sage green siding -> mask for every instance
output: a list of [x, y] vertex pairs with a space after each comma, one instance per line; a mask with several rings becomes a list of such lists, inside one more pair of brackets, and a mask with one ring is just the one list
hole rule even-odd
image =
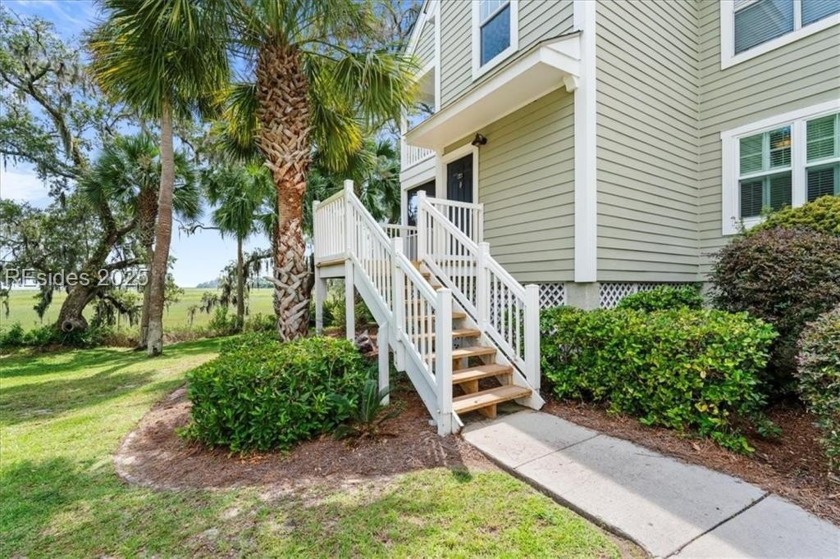
[[697, 281], [699, 263], [697, 221], [697, 168], [698, 66], [696, 2], [599, 2], [596, 15], [597, 119], [598, 281]]
[[[568, 281], [573, 279], [574, 211], [574, 104], [572, 95], [561, 88], [480, 130], [488, 139], [488, 143], [479, 150], [478, 195], [485, 208], [485, 240], [490, 243], [491, 254], [520, 282]], [[447, 152], [467, 142], [471, 137], [451, 147]]]
[[[721, 132], [767, 118], [832, 100], [840, 99], [840, 26], [832, 27], [723, 70], [720, 69], [720, 11], [716, 2], [703, 2], [700, 7], [699, 39], [702, 56], [700, 62], [699, 197], [699, 225], [702, 255], [707, 255], [725, 244], [729, 238], [722, 235], [722, 169]], [[702, 273], [708, 272], [708, 256], [703, 256]]]
[[427, 21], [420, 31], [420, 35], [415, 48], [414, 53], [420, 60], [421, 67], [434, 62], [435, 56], [435, 27], [436, 23]]
[[[465, 0], [444, 0], [441, 5], [441, 107], [445, 106], [464, 94], [473, 85], [472, 74], [472, 3]], [[573, 24], [573, 0], [546, 1], [540, 0], [519, 0], [519, 54], [523, 53], [539, 41], [558, 36], [571, 31]], [[475, 82], [476, 85], [494, 73], [490, 71]], [[500, 66], [509, 62], [504, 60]], [[511, 60], [518, 55], [514, 54]]]

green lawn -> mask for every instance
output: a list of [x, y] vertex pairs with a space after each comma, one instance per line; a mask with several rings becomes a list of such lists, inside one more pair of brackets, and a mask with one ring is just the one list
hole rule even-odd
[[[53, 301], [45, 314], [43, 322], [39, 320], [37, 315], [33, 309], [36, 292], [32, 290], [26, 290], [16, 289], [11, 292], [9, 300], [10, 312], [8, 318], [5, 314], [4, 309], [0, 305], [0, 331], [15, 323], [20, 323], [26, 330], [46, 324], [51, 324], [56, 320], [61, 305], [66, 295], [62, 292], [55, 293]], [[172, 304], [164, 313], [164, 326], [170, 328], [185, 328], [189, 325], [188, 310], [191, 306], [200, 304], [202, 295], [206, 292], [219, 292], [213, 289], [195, 288], [186, 288], [179, 301]], [[250, 292], [249, 303], [250, 315], [260, 313], [269, 315], [273, 313], [272, 302], [273, 289], [255, 289]], [[197, 327], [206, 325], [211, 320], [212, 314], [197, 312], [192, 326]], [[93, 310], [91, 305], [86, 312], [86, 316], [92, 316]], [[231, 308], [229, 312], [234, 313], [235, 309]]]
[[270, 496], [257, 489], [163, 492], [129, 486], [116, 477], [110, 454], [153, 403], [182, 383], [184, 371], [214, 356], [219, 340], [206, 340], [166, 347], [165, 356], [152, 360], [127, 350], [103, 349], [0, 358], [0, 557], [270, 556], [291, 557], [619, 557], [614, 541], [594, 526], [506, 474], [485, 472], [467, 473], [440, 469], [411, 474], [361, 490], [342, 492], [321, 488], [294, 496]]

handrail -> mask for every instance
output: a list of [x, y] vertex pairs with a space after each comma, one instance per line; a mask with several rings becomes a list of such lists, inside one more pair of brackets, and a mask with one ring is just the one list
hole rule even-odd
[[355, 279], [363, 286], [366, 293], [373, 293], [387, 311], [385, 321], [380, 327], [385, 329], [399, 341], [413, 364], [410, 375], [427, 407], [436, 419], [440, 434], [451, 433], [453, 425], [452, 400], [452, 293], [447, 289], [435, 291], [402, 250], [403, 238], [390, 239], [382, 225], [377, 223], [354, 193], [352, 181], [346, 181], [342, 192], [321, 203], [314, 202], [313, 213], [316, 230], [315, 259], [333, 255], [332, 251], [344, 253], [350, 270], [356, 270]]
[[464, 309], [474, 317], [480, 328], [497, 346], [508, 359], [524, 374], [532, 388], [539, 390], [539, 291], [536, 285], [522, 286], [490, 255], [488, 243], [477, 243], [439, 210], [437, 200], [428, 199], [420, 192], [418, 208], [418, 256], [453, 294]]
[[452, 222], [477, 244], [483, 242], [484, 223], [484, 209], [483, 204], [479, 204], [433, 198], [426, 198], [430, 204], [440, 211], [448, 221]]

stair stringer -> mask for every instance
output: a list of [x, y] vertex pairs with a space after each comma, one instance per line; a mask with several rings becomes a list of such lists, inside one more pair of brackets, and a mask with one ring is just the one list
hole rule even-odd
[[[438, 408], [436, 387], [429, 382], [426, 375], [422, 372], [423, 364], [419, 361], [415, 352], [407, 349], [410, 343], [403, 333], [396, 328], [394, 313], [388, 308], [385, 300], [379, 296], [378, 292], [356, 261], [351, 257], [353, 264], [353, 278], [355, 287], [373, 315], [379, 328], [388, 328], [390, 333], [389, 340], [389, 346], [393, 351], [395, 365], [399, 371], [406, 373], [417, 391], [429, 413], [441, 431], [440, 423], [444, 423], [444, 428], [447, 432], [440, 434], [458, 433], [463, 426], [463, 422], [454, 411], [450, 421], [440, 421], [440, 412]], [[447, 428], [447, 423], [451, 425], [451, 429]]]

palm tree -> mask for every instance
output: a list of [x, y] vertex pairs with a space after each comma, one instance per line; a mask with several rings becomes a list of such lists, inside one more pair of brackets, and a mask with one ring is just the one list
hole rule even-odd
[[236, 84], [231, 90], [224, 120], [234, 125], [227, 136], [235, 141], [239, 152], [248, 152], [255, 145], [263, 155], [275, 185], [279, 218], [274, 236], [274, 303], [280, 340], [290, 340], [305, 334], [308, 328], [311, 278], [305, 257], [306, 247], [303, 235], [303, 203], [313, 151], [317, 148], [327, 166], [337, 169], [354, 153], [360, 149], [367, 134], [411, 106], [416, 94], [413, 62], [391, 50], [372, 51], [366, 47], [379, 39], [370, 3], [357, 0], [310, 0], [306, 1], [242, 0], [236, 3], [232, 14], [237, 30], [235, 41], [242, 53], [255, 61], [255, 83]]
[[[83, 184], [83, 189], [88, 198], [96, 201], [100, 199], [116, 201], [124, 212], [135, 221], [138, 240], [145, 256], [147, 267], [153, 262], [153, 247], [158, 209], [158, 193], [160, 185], [161, 169], [160, 152], [153, 137], [148, 134], [142, 133], [134, 136], [121, 136], [106, 144]], [[176, 215], [185, 220], [196, 220], [200, 214], [200, 194], [197, 183], [197, 172], [193, 163], [181, 150], [174, 153], [175, 173], [173, 196], [173, 207]], [[146, 347], [151, 295], [151, 283], [147, 282], [144, 289], [140, 326], [140, 347]]]
[[188, 0], [99, 0], [107, 19], [91, 34], [90, 47], [93, 55], [92, 70], [102, 89], [139, 111], [142, 115], [159, 121], [161, 170], [154, 255], [151, 268], [149, 322], [147, 342], [149, 355], [156, 355], [162, 352], [164, 295], [172, 228], [172, 207], [175, 172], [173, 130], [173, 120], [177, 118], [188, 119], [198, 110], [207, 108], [210, 98], [227, 83], [229, 72], [226, 47], [228, 18], [223, 2]]
[[329, 168], [324, 162], [319, 151], [314, 154], [307, 182], [306, 201], [304, 208], [304, 229], [306, 233], [312, 234], [312, 202], [316, 200], [324, 200], [342, 188], [344, 179], [354, 180], [355, 191], [360, 200], [376, 220], [395, 224], [400, 219], [401, 203], [401, 194], [399, 177], [400, 169], [400, 161], [393, 143], [388, 140], [366, 139], [361, 150], [351, 156], [339, 170]]
[[203, 179], [209, 202], [216, 207], [211, 214], [213, 223], [223, 236], [230, 235], [236, 239], [237, 247], [236, 281], [237, 329], [241, 329], [244, 324], [245, 312], [245, 280], [246, 274], [243, 247], [244, 241], [253, 234], [259, 231], [270, 232], [271, 226], [275, 220], [272, 206], [269, 202], [273, 194], [273, 187], [266, 168], [257, 161], [243, 165], [231, 165], [215, 168], [205, 173]]

